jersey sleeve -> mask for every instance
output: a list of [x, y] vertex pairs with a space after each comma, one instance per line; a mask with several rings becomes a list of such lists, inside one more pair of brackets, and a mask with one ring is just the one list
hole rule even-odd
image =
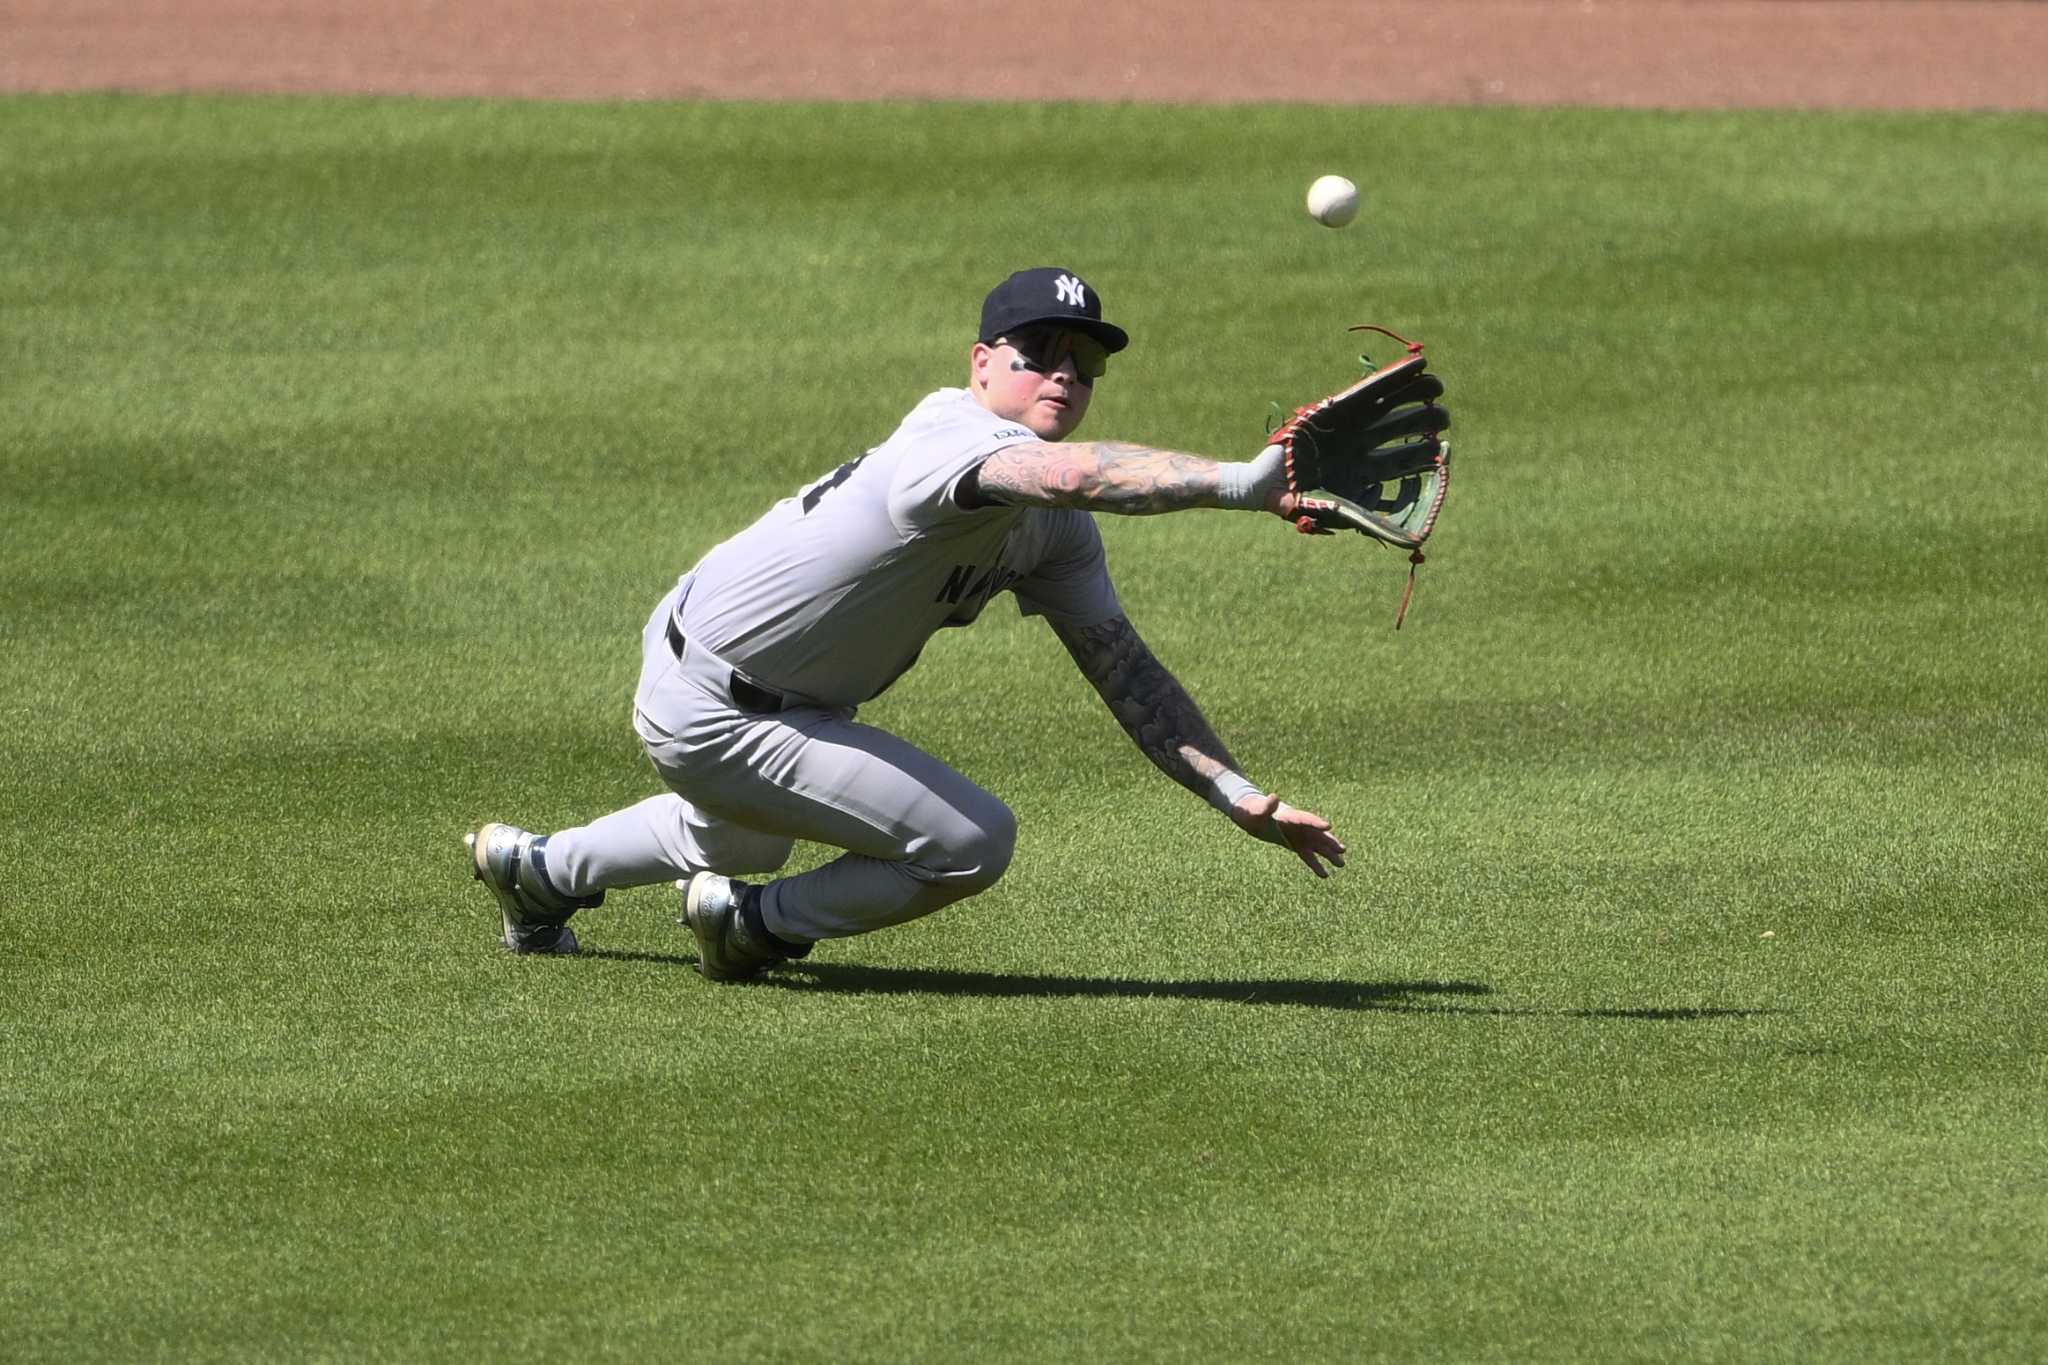
[[1048, 514], [1057, 521], [1040, 563], [1011, 585], [1022, 615], [1043, 616], [1059, 624], [1077, 627], [1094, 625], [1122, 614], [1121, 604], [1109, 575], [1103, 543], [1093, 516], [1084, 511], [1068, 509]]
[[931, 531], [948, 520], [977, 515], [959, 506], [955, 496], [960, 480], [998, 450], [1038, 438], [1019, 423], [991, 414], [963, 396], [959, 402], [936, 406], [926, 422], [908, 423], [896, 438], [907, 443], [895, 465], [888, 496], [889, 515], [900, 530], [910, 534]]

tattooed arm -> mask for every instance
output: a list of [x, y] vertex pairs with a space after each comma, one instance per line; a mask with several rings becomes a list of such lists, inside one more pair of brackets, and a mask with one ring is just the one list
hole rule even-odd
[[1225, 811], [1247, 833], [1291, 849], [1319, 878], [1329, 875], [1322, 861], [1341, 868], [1344, 846], [1321, 816], [1289, 806], [1243, 779], [1234, 760], [1187, 692], [1149, 649], [1125, 616], [1087, 627], [1053, 627], [1083, 673], [1142, 752], [1168, 776]]
[[1145, 756], [1171, 778], [1208, 800], [1224, 775], [1238, 772], [1238, 765], [1185, 690], [1152, 653], [1126, 617], [1119, 616], [1095, 626], [1076, 628], [1057, 625], [1053, 627], [1083, 673]]
[[1000, 449], [962, 482], [959, 501], [969, 508], [995, 503], [1077, 508], [1129, 515], [1147, 515], [1197, 508], [1260, 508], [1285, 516], [1293, 510], [1284, 487], [1277, 454], [1246, 463], [1223, 462], [1198, 455], [1123, 442], [1052, 442], [1032, 441]]

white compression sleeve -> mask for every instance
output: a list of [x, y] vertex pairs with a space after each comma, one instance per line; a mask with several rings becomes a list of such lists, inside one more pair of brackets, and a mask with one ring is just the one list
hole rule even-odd
[[1270, 495], [1280, 487], [1284, 477], [1284, 450], [1276, 444], [1267, 446], [1253, 461], [1222, 463], [1219, 468], [1219, 503], [1226, 508], [1253, 510], [1263, 510]]

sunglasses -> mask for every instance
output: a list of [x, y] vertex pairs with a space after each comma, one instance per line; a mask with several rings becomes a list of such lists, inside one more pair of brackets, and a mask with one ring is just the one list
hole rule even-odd
[[1042, 329], [998, 338], [1016, 352], [1022, 368], [1041, 375], [1050, 374], [1062, 360], [1071, 358], [1077, 382], [1088, 387], [1106, 372], [1110, 351], [1101, 342], [1083, 333], [1052, 329]]

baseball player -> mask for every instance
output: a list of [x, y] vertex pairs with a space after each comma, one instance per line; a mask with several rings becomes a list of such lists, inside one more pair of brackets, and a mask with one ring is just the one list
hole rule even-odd
[[[676, 879], [706, 979], [736, 982], [808, 953], [816, 941], [868, 932], [922, 916], [993, 886], [1011, 862], [1017, 825], [1005, 803], [939, 759], [856, 718], [856, 710], [907, 671], [937, 628], [970, 625], [998, 592], [1012, 592], [1024, 614], [1042, 616], [1149, 760], [1255, 837], [1288, 848], [1319, 878], [1343, 864], [1344, 846], [1326, 820], [1251, 783], [1181, 685], [1153, 655], [1119, 606], [1092, 513], [1155, 514], [1203, 507], [1294, 513], [1276, 446], [1241, 464], [1120, 442], [1069, 442], [1126, 331], [1104, 320], [1097, 292], [1072, 271], [1045, 266], [1016, 272], [986, 295], [965, 385], [928, 394], [885, 441], [772, 506], [756, 523], [713, 549], [659, 601], [644, 629], [633, 727], [668, 791], [592, 822], [545, 836], [500, 823], [467, 835], [473, 873], [499, 901], [505, 947], [520, 953], [575, 953], [571, 915], [601, 904], [606, 890]], [[750, 884], [736, 878], [779, 870], [800, 838], [844, 850], [836, 860], [803, 874]]]

